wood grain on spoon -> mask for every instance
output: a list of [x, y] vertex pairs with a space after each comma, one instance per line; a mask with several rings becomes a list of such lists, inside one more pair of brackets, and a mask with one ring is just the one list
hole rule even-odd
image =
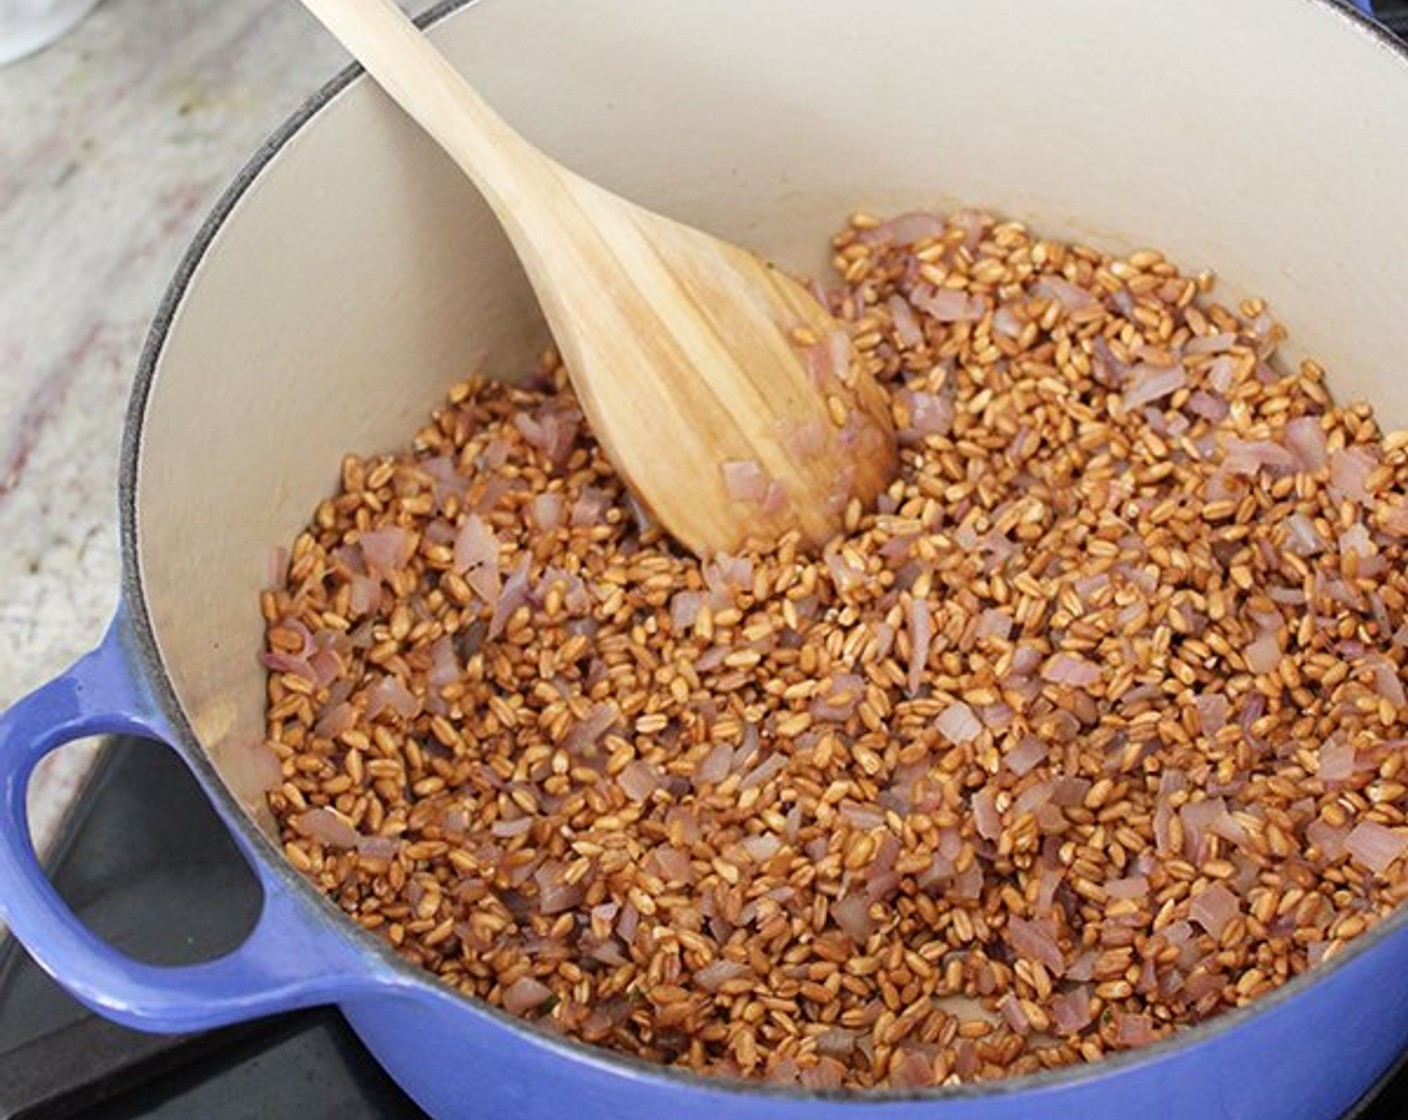
[[305, 5], [471, 178], [502, 223], [534, 287], [588, 421], [622, 478], [657, 521], [681, 543], [701, 556], [771, 543], [794, 528], [812, 545], [822, 545], [840, 526], [846, 503], [852, 496], [867, 504], [891, 481], [897, 463], [894, 436], [886, 401], [829, 315], [802, 285], [747, 251], [634, 205], [562, 167], [527, 142], [497, 116], [390, 0], [302, 0]]

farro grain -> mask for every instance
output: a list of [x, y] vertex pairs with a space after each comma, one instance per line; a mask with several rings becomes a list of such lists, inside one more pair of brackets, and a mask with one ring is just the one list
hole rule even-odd
[[[552, 354], [532, 387], [463, 381], [403, 454], [342, 460], [340, 493], [319, 504], [291, 547], [284, 582], [260, 594], [270, 672], [265, 726], [282, 777], [270, 796], [288, 859], [360, 923], [460, 990], [501, 1005], [510, 986], [531, 979], [554, 996], [529, 1014], [595, 1044], [719, 1074], [858, 1088], [974, 1080], [1086, 1061], [1255, 999], [1361, 936], [1408, 896], [1404, 705], [1408, 431], [1381, 437], [1366, 406], [1336, 407], [1314, 362], [1288, 373], [1274, 353], [1285, 332], [1258, 299], [1218, 306], [1210, 271], [1187, 275], [1153, 248], [1117, 260], [1088, 247], [1034, 239], [1024, 226], [960, 212], [906, 245], [876, 216], [855, 215], [833, 243], [842, 286], [827, 296], [868, 366], [889, 389], [905, 444], [901, 474], [872, 511], [848, 505], [842, 538], [812, 559], [787, 537], [772, 552], [697, 564], [633, 521], [619, 483], [588, 433]], [[1233, 439], [1285, 456], [1287, 424], [1317, 416], [1326, 463], [1247, 464]], [[1399, 854], [1376, 871], [1347, 851], [1345, 837], [1368, 821], [1398, 838]], [[1122, 406], [1132, 380], [1180, 363], [1185, 384], [1135, 410]], [[493, 572], [462, 563], [455, 543], [473, 516], [498, 546]], [[926, 310], [937, 289], [958, 294], [979, 318], [946, 322]], [[1361, 492], [1345, 492], [1330, 459], [1368, 455]], [[972, 736], [940, 734], [937, 720], [960, 703], [977, 723]], [[1274, 667], [1252, 645], [1276, 633]]]

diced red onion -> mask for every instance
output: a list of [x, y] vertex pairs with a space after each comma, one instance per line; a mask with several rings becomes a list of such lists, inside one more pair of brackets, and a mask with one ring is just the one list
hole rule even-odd
[[1033, 768], [1047, 759], [1047, 747], [1041, 740], [1028, 735], [1004, 754], [1004, 761], [1009, 769], [1019, 777], [1029, 773]]
[[357, 850], [359, 855], [370, 858], [388, 860], [394, 858], [400, 847], [401, 841], [394, 837], [377, 836], [359, 837], [357, 844]]
[[1201, 733], [1205, 736], [1211, 738], [1226, 725], [1230, 709], [1230, 702], [1225, 695], [1218, 693], [1200, 693], [1196, 699]]
[[904, 404], [909, 417], [908, 431], [919, 437], [932, 435], [947, 436], [951, 430], [955, 414], [955, 402], [950, 394], [905, 390], [899, 392], [898, 397]]
[[350, 581], [349, 608], [353, 615], [362, 616], [373, 613], [380, 608], [382, 596], [382, 583], [378, 577], [366, 575], [354, 575]]
[[1374, 458], [1366, 449], [1355, 446], [1335, 450], [1329, 454], [1330, 474], [1329, 491], [1336, 501], [1350, 500], [1362, 503], [1370, 501], [1372, 496], [1367, 488], [1368, 477], [1377, 465]]
[[1100, 302], [1089, 291], [1059, 276], [1042, 276], [1031, 288], [1032, 294], [1044, 298], [1056, 298], [1068, 312], [1079, 312], [1098, 306]]
[[533, 877], [538, 888], [537, 911], [544, 915], [552, 915], [572, 910], [579, 905], [585, 895], [585, 885], [580, 881], [574, 883], [563, 880], [565, 869], [563, 865], [552, 863], [541, 866], [534, 873]]
[[1186, 373], [1181, 366], [1159, 367], [1140, 362], [1130, 370], [1131, 382], [1123, 397], [1124, 407], [1128, 412], [1167, 396], [1184, 387], [1187, 381]]
[[850, 894], [830, 904], [830, 913], [837, 926], [859, 943], [864, 944], [877, 927], [868, 912], [869, 903], [862, 894]]
[[1346, 840], [1350, 831], [1349, 826], [1335, 826], [1317, 817], [1309, 823], [1306, 829], [1306, 838], [1308, 843], [1318, 848], [1327, 861], [1336, 861], [1344, 855], [1346, 848]]
[[563, 742], [564, 749], [571, 753], [577, 753], [594, 744], [621, 719], [620, 710], [613, 701], [605, 701], [595, 705], [584, 719], [575, 725], [567, 734]]
[[721, 742], [715, 745], [697, 766], [692, 778], [694, 785], [698, 788], [706, 784], [717, 784], [723, 781], [731, 772], [734, 750], [730, 744]]
[[1323, 782], [1338, 782], [1346, 780], [1351, 777], [1355, 769], [1356, 753], [1354, 746], [1344, 739], [1333, 737], [1323, 743], [1317, 753], [1317, 777]]
[[932, 633], [932, 619], [927, 601], [916, 597], [910, 600], [908, 611], [908, 632], [911, 649], [907, 672], [907, 691], [910, 696], [917, 695], [923, 682], [931, 645]]
[[910, 294], [910, 301], [914, 307], [940, 322], [973, 322], [981, 319], [987, 310], [987, 301], [984, 297], [973, 295], [960, 290], [920, 285]]
[[1290, 420], [1285, 427], [1284, 437], [1286, 445], [1296, 460], [1297, 470], [1307, 473], [1317, 472], [1325, 466], [1327, 459], [1326, 434], [1318, 416], [1303, 416]]
[[1069, 1035], [1078, 1033], [1090, 1024], [1094, 1018], [1089, 991], [1086, 985], [1082, 984], [1067, 992], [1061, 992], [1052, 996], [1048, 1005], [1053, 1024], [1058, 1034]]
[[531, 977], [523, 977], [516, 981], [503, 991], [503, 1003], [506, 1010], [515, 1015], [522, 1015], [540, 1008], [554, 997], [552, 990], [539, 981]]
[[742, 791], [762, 785], [786, 768], [788, 760], [787, 756], [780, 752], [776, 752], [760, 763], [740, 780], [739, 790]]
[[1408, 701], [1397, 667], [1387, 659], [1380, 655], [1376, 655], [1369, 660], [1374, 676], [1374, 685], [1376, 693], [1396, 708], [1403, 708]]
[[1255, 639], [1245, 650], [1244, 657], [1249, 671], [1256, 674], [1266, 674], [1275, 671], [1280, 664], [1282, 656], [1276, 632], [1268, 630]]
[[1357, 824], [1349, 833], [1345, 840], [1345, 849], [1353, 859], [1377, 874], [1383, 875], [1392, 864], [1408, 852], [1408, 834], [1396, 831], [1375, 821], [1364, 820]]
[[1085, 688], [1099, 681], [1102, 673], [1097, 665], [1076, 654], [1062, 651], [1054, 655], [1042, 666], [1041, 676], [1052, 683], [1063, 684], [1079, 688]]
[[971, 801], [975, 826], [980, 836], [993, 841], [1002, 834], [1002, 817], [996, 805], [996, 795], [991, 787], [984, 786], [972, 794]]
[[1120, 879], [1110, 880], [1105, 883], [1105, 890], [1107, 897], [1118, 900], [1125, 899], [1133, 899], [1137, 900], [1147, 898], [1149, 891], [1149, 884], [1147, 878], [1142, 875], [1132, 875]]
[[1197, 336], [1189, 340], [1184, 346], [1184, 354], [1194, 356], [1202, 354], [1221, 354], [1236, 344], [1236, 335], [1231, 333], [1215, 333], [1210, 335]]
[[1234, 474], [1253, 476], [1265, 468], [1275, 474], [1291, 473], [1296, 470], [1297, 461], [1290, 451], [1280, 445], [1268, 440], [1247, 441], [1234, 437], [1226, 437], [1225, 448], [1224, 469]]
[[864, 679], [853, 673], [836, 673], [825, 679], [820, 690], [811, 700], [810, 711], [815, 718], [829, 722], [843, 722], [850, 717], [864, 696]]
[[715, 959], [694, 972], [694, 978], [700, 987], [709, 992], [717, 992], [725, 983], [750, 975], [752, 970], [748, 964], [725, 959]]
[[421, 701], [399, 678], [391, 674], [385, 674], [376, 678], [366, 690], [368, 702], [368, 718], [374, 719], [384, 711], [391, 710], [405, 720], [413, 719], [421, 710]]
[[1007, 992], [998, 1003], [998, 1009], [1009, 1027], [1016, 1033], [1025, 1035], [1031, 1031], [1031, 1025], [1019, 999], [1011, 992]]
[[569, 524], [575, 528], [592, 528], [605, 522], [605, 515], [611, 504], [610, 496], [602, 490], [587, 485], [583, 489], [569, 512]]
[[1287, 549], [1297, 555], [1304, 557], [1316, 554], [1324, 548], [1324, 543], [1315, 527], [1314, 523], [1305, 513], [1297, 512], [1288, 517], [1284, 523], [1287, 531]]
[[334, 739], [355, 725], [358, 713], [357, 708], [349, 702], [343, 701], [327, 708], [317, 721], [314, 728], [315, 734], [328, 739]]
[[891, 242], [904, 245], [911, 245], [921, 241], [942, 238], [946, 228], [943, 218], [933, 213], [925, 211], [916, 211], [903, 214], [882, 223], [862, 233], [862, 240], [877, 242]]
[[1186, 411], [1210, 421], [1215, 424], [1225, 419], [1229, 412], [1229, 406], [1225, 398], [1215, 395], [1203, 390], [1196, 390], [1189, 398], [1185, 406]]
[[671, 598], [671, 630], [678, 635], [691, 628], [698, 616], [705, 597], [701, 592], [691, 591], [679, 591]]
[[1224, 354], [1217, 357], [1207, 366], [1207, 377], [1210, 387], [1218, 393], [1225, 396], [1234, 382], [1238, 365], [1237, 359], [1230, 355]]
[[1240, 904], [1236, 895], [1221, 883], [1213, 883], [1193, 897], [1189, 911], [1190, 918], [1199, 924], [1215, 939], [1219, 939], [1228, 923], [1240, 913]]
[[737, 557], [720, 552], [703, 566], [703, 575], [710, 594], [710, 604], [716, 610], [732, 605], [735, 595], [749, 592], [753, 586], [754, 568], [751, 559], [744, 557]]
[[575, 440], [581, 416], [574, 410], [548, 405], [533, 416], [521, 412], [514, 416], [514, 423], [529, 444], [543, 453], [558, 470], [565, 465]]
[[998, 608], [988, 608], [979, 617], [975, 632], [977, 638], [994, 638], [1000, 641], [1006, 641], [1009, 637], [1014, 624], [1010, 615]]
[[913, 349], [923, 344], [924, 338], [921, 328], [908, 302], [900, 295], [892, 295], [886, 302], [895, 331], [897, 341], [904, 349]]
[[1145, 1045], [1154, 1041], [1158, 1038], [1153, 1028], [1152, 1019], [1146, 1014], [1116, 1013], [1115, 1019], [1116, 1027], [1116, 1040], [1119, 1045], [1132, 1047]]
[[497, 602], [502, 587], [499, 566], [500, 544], [494, 533], [479, 515], [470, 513], [456, 536], [453, 554], [453, 566], [456, 571], [466, 575], [466, 580], [478, 596], [491, 607]]
[[402, 569], [409, 560], [413, 546], [413, 539], [407, 531], [398, 526], [383, 529], [363, 531], [359, 536], [358, 543], [368, 570], [372, 574], [384, 577]]
[[513, 570], [505, 582], [493, 608], [488, 635], [491, 640], [498, 636], [519, 607], [527, 603], [529, 596], [529, 578], [531, 558], [527, 552], [521, 554]]
[[1060, 977], [1065, 969], [1065, 961], [1050, 919], [1032, 921], [1013, 914], [1008, 919], [1009, 940], [1014, 950], [1021, 957], [1041, 963], [1054, 976]]
[[1000, 306], [994, 314], [993, 323], [993, 330], [1002, 336], [1013, 339], [1019, 338], [1024, 328], [1023, 322], [1018, 317], [1011, 306], [1005, 304]]
[[970, 707], [962, 701], [957, 701], [944, 709], [936, 718], [935, 725], [940, 734], [951, 743], [956, 745], [971, 741], [981, 733], [982, 726]]
[[537, 494], [533, 500], [531, 509], [534, 524], [541, 532], [550, 532], [560, 527], [564, 520], [564, 504], [562, 495], [554, 490]]
[[290, 821], [295, 829], [309, 838], [332, 847], [342, 849], [354, 849], [361, 838], [358, 832], [340, 815], [328, 808], [315, 808], [293, 816]]

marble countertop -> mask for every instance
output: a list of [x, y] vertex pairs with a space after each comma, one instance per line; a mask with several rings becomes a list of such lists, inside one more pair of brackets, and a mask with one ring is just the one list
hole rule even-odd
[[[116, 475], [126, 401], [150, 320], [189, 241], [209, 208], [263, 139], [348, 58], [295, 0], [106, 0], [60, 42], [0, 71], [0, 459], [0, 708], [51, 678], [98, 641], [116, 604], [119, 575]], [[30, 788], [31, 827], [41, 852], [51, 842], [90, 765], [97, 744], [83, 742], [49, 756]]]

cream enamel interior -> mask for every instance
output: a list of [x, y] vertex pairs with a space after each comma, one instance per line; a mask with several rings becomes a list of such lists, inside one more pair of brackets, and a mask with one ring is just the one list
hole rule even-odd
[[[883, 0], [859, 6], [852, 0], [479, 0], [437, 24], [434, 37], [508, 120], [566, 164], [631, 198], [813, 274], [823, 266], [825, 238], [851, 210], [976, 205], [1112, 249], [1153, 243], [1189, 267], [1216, 266], [1227, 294], [1262, 293], [1292, 332], [1295, 348], [1322, 359], [1339, 396], [1372, 400], [1389, 426], [1408, 423], [1407, 318], [1394, 306], [1408, 285], [1408, 150], [1398, 130], [1408, 108], [1408, 64], [1330, 4], [1311, 0], [1124, 0]], [[262, 735], [259, 595], [272, 546], [288, 542], [335, 483], [342, 453], [386, 451], [404, 443], [454, 379], [472, 369], [509, 376], [528, 367], [546, 334], [506, 243], [471, 187], [365, 78], [340, 92], [266, 162], [204, 251], [157, 355], [142, 431], [136, 492], [138, 569], [155, 640], [191, 726], [245, 805], [260, 801], [249, 751]]]

